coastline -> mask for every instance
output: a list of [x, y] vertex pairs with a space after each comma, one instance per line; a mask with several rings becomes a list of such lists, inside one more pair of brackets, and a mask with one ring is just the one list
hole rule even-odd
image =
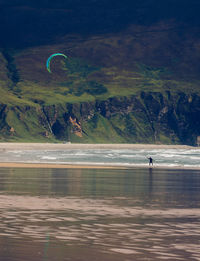
[[151, 169], [151, 170], [155, 169], [160, 170], [158, 169], [173, 170], [195, 170], [200, 171], [200, 168], [196, 167], [178, 166], [159, 166], [153, 165], [155, 166], [143, 165], [135, 165], [129, 166], [117, 165], [108, 165], [94, 164], [96, 165], [88, 164], [65, 164], [57, 163], [59, 164], [53, 163], [35, 163], [15, 162], [0, 162], [0, 168], [42, 168], [67, 169], [122, 169], [126, 170], [135, 169]]
[[[41, 151], [39, 150], [45, 151], [68, 150], [87, 150], [91, 149], [102, 150], [110, 149], [114, 150], [129, 149], [136, 150], [147, 149], [145, 150], [152, 149], [189, 149], [195, 150], [200, 149], [200, 147], [196, 147], [184, 145], [168, 145], [146, 144], [76, 144], [68, 143], [64, 144], [50, 143], [15, 143], [7, 142], [9, 143], [3, 142], [5, 143], [0, 143], [0, 152], [13, 151], [17, 152], [18, 151]], [[44, 162], [43, 163], [37, 162], [32, 163], [31, 161], [25, 162], [19, 162], [9, 161], [9, 158], [6, 162], [4, 161], [0, 162], [0, 168], [42, 168], [77, 169], [139, 169], [143, 168], [156, 169], [167, 169], [171, 170], [175, 169], [180, 170], [200, 170], [200, 167], [192, 166], [167, 166], [169, 165], [161, 166], [156, 166], [156, 164], [151, 168], [148, 164], [138, 165], [140, 164], [130, 165], [126, 165], [120, 164], [116, 165], [108, 164], [94, 164], [90, 163], [84, 164], [80, 163], [58, 163], [52, 162], [54, 163]]]
[[70, 164], [63, 164], [57, 163], [59, 164], [51, 163], [29, 163], [7, 162], [0, 162], [0, 168], [47, 168], [66, 169], [128, 169], [125, 167], [119, 166], [110, 166], [92, 165], [88, 165]]
[[61, 150], [82, 149], [195, 149], [200, 149], [200, 147], [196, 147], [185, 145], [178, 145], [148, 144], [89, 144], [69, 143], [64, 144], [50, 143], [20, 143], [2, 142], [4, 143], [0, 143], [0, 150]]

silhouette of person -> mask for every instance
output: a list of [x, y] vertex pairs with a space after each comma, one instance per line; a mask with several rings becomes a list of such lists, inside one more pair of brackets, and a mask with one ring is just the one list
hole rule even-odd
[[149, 159], [149, 166], [152, 165], [153, 167], [153, 160], [150, 156], [148, 159]]

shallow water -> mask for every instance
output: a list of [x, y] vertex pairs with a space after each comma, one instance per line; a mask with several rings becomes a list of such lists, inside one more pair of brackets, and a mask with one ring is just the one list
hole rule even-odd
[[103, 165], [126, 166], [130, 167], [133, 166], [143, 166], [148, 165], [148, 161], [147, 157], [151, 156], [154, 160], [154, 165], [164, 167], [162, 166], [173, 167], [185, 167], [200, 168], [200, 149], [197, 148], [193, 149], [125, 149], [79, 149], [59, 150], [47, 151], [44, 146], [44, 150], [29, 150], [25, 151], [23, 150], [14, 151], [4, 150], [0, 150], [0, 162], [9, 162], [44, 163], [74, 164], [99, 165]]
[[75, 261], [83, 261], [94, 260], [98, 261], [167, 260], [200, 260], [200, 171], [156, 169], [113, 170], [93, 169], [7, 169], [0, 169], [0, 261], [47, 261], [60, 261], [64, 260]]

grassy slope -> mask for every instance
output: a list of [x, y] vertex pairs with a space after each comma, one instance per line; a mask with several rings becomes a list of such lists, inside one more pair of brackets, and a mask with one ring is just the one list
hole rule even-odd
[[[20, 52], [13, 53], [14, 61], [19, 74], [19, 82], [10, 90], [7, 102], [14, 103], [30, 103], [35, 107], [35, 98], [46, 104], [50, 104], [70, 102], [90, 101], [95, 99], [94, 95], [83, 91], [85, 85], [89, 82], [96, 82], [102, 84], [107, 88], [108, 92], [100, 95], [99, 99], [104, 99], [118, 95], [125, 96], [142, 91], [158, 91], [163, 92], [167, 90], [174, 92], [180, 91], [187, 92], [199, 92], [199, 69], [200, 47], [198, 39], [194, 39], [190, 36], [191, 39], [174, 39], [173, 33], [165, 28], [156, 27], [147, 29], [152, 33], [145, 33], [146, 28], [134, 28], [123, 34], [109, 35], [85, 39], [67, 38], [62, 40], [61, 44], [28, 49]], [[56, 52], [62, 52], [70, 56], [66, 64], [64, 59], [59, 57], [54, 59], [51, 64], [52, 74], [48, 73], [45, 67], [46, 60], [50, 54]], [[1, 72], [1, 87], [9, 86], [4, 67], [4, 73]], [[4, 93], [0, 98], [3, 103]], [[21, 97], [23, 101], [18, 100], [17, 97]], [[12, 97], [13, 91], [16, 98]]]
[[[198, 73], [199, 69], [198, 61], [200, 57], [199, 53], [200, 49], [199, 40], [190, 35], [183, 37], [179, 39], [176, 33], [168, 29], [169, 25], [158, 25], [149, 29], [142, 27], [134, 27], [123, 33], [112, 35], [104, 35], [100, 37], [92, 37], [85, 39], [81, 39], [78, 37], [67, 37], [60, 40], [60, 44], [45, 46], [40, 46], [24, 50], [17, 51], [13, 50], [5, 50], [12, 57], [11, 61], [5, 59], [5, 55], [0, 55], [1, 64], [0, 81], [0, 103], [10, 106], [29, 106], [33, 107], [37, 110], [42, 105], [50, 105], [70, 103], [77, 103], [86, 101], [105, 100], [110, 97], [121, 96], [127, 96], [140, 93], [141, 91], [166, 93], [165, 91], [175, 92], [196, 93], [200, 94], [199, 81], [200, 81]], [[29, 127], [28, 129], [19, 120], [16, 124], [18, 127], [19, 138], [28, 140], [35, 135], [38, 140], [39, 134], [39, 130], [34, 135], [36, 116], [30, 114], [27, 119]], [[85, 136], [82, 140], [96, 142], [102, 142], [102, 137], [99, 133], [106, 133], [106, 129], [111, 123], [102, 119], [98, 119], [95, 136], [92, 132], [90, 124], [84, 126], [89, 134], [89, 138]], [[45, 67], [46, 60], [51, 53], [60, 52], [67, 54], [69, 58], [68, 60], [58, 57], [52, 60], [51, 66], [52, 74], [48, 73]], [[123, 137], [121, 137], [110, 127], [112, 140], [124, 141]], [[16, 116], [12, 114], [8, 116], [8, 122], [16, 122]], [[17, 81], [13, 81], [14, 78], [17, 72]], [[111, 120], [118, 122], [117, 118]], [[105, 137], [108, 141], [111, 137]], [[71, 137], [76, 140], [80, 138]], [[124, 126], [118, 126], [119, 129]]]

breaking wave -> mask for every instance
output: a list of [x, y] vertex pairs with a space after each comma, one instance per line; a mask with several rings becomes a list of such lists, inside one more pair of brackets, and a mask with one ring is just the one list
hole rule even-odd
[[182, 167], [200, 167], [200, 149], [147, 149], [149, 150], [141, 149], [124, 149], [120, 150], [108, 149], [84, 149], [80, 150], [74, 149], [68, 150], [57, 150], [53, 151], [41, 150], [31, 150], [24, 151], [20, 150], [16, 151], [0, 151], [0, 162], [5, 162], [46, 163], [68, 164], [101, 165], [124, 166], [148, 166], [148, 157], [150, 156], [153, 158], [155, 166]]

